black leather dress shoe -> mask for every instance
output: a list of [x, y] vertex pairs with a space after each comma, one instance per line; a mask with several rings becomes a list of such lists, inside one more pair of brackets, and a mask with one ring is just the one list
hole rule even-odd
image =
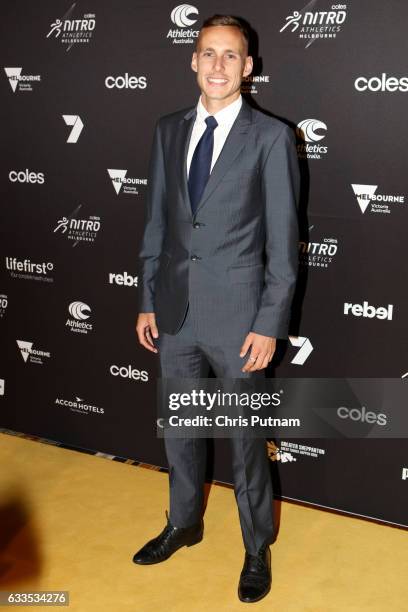
[[180, 528], [173, 526], [170, 521], [166, 511], [167, 520], [167, 524], [161, 533], [155, 538], [147, 542], [133, 557], [133, 562], [140, 564], [153, 564], [161, 562], [167, 559], [182, 546], [191, 546], [201, 541], [203, 537], [203, 519], [199, 523], [190, 527]]
[[243, 602], [249, 603], [258, 601], [264, 597], [269, 591], [271, 587], [271, 556], [269, 546], [264, 546], [259, 550], [257, 555], [252, 555], [247, 552], [245, 554], [245, 559], [239, 582], [238, 593], [239, 599]]

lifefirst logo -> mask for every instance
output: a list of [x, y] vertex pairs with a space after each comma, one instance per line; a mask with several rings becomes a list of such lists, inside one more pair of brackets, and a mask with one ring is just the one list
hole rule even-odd
[[16, 278], [40, 280], [49, 282], [53, 282], [53, 278], [48, 275], [54, 268], [54, 264], [51, 262], [34, 263], [29, 259], [20, 260], [15, 257], [6, 257], [5, 259], [6, 269], [10, 271], [10, 276]]

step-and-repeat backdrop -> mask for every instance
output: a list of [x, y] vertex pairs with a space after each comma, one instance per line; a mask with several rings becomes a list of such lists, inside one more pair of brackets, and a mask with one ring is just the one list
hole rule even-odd
[[[162, 441], [156, 437], [156, 385], [158, 357], [139, 347], [135, 333], [139, 281], [137, 255], [143, 228], [149, 154], [155, 122], [159, 116], [197, 103], [199, 93], [190, 61], [199, 27], [205, 18], [215, 13], [231, 13], [246, 18], [253, 29], [254, 74], [243, 83], [242, 92], [253, 105], [286, 121], [297, 132], [299, 161], [302, 174], [300, 272], [290, 339], [279, 348], [274, 373], [283, 377], [403, 377], [408, 370], [406, 325], [407, 297], [405, 273], [408, 182], [407, 171], [408, 5], [398, 0], [353, 0], [349, 2], [276, 0], [252, 3], [220, 0], [177, 5], [165, 0], [79, 1], [57, 0], [35, 3], [27, 1], [5, 2], [1, 9], [1, 96], [2, 102], [0, 244], [0, 426], [88, 449], [166, 466]], [[329, 439], [271, 440], [270, 457], [277, 495], [405, 525], [408, 461], [405, 440]], [[215, 440], [211, 477], [231, 483], [228, 440]], [[368, 418], [363, 407], [345, 416], [360, 423]]]

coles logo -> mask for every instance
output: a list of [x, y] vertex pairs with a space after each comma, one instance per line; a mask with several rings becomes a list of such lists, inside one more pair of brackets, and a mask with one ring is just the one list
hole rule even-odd
[[383, 413], [376, 413], [372, 411], [368, 411], [364, 405], [360, 408], [350, 408], [342, 406], [338, 408], [337, 413], [338, 417], [342, 419], [349, 419], [353, 421], [357, 421], [370, 424], [376, 424], [382, 426], [387, 425], [387, 416]]
[[147, 85], [147, 80], [146, 76], [130, 76], [127, 71], [124, 76], [116, 76], [118, 77], [110, 76], [106, 77], [105, 81], [105, 85], [109, 90], [114, 88], [119, 89], [146, 89]]
[[110, 374], [116, 377], [120, 377], [137, 381], [146, 382], [148, 381], [148, 375], [147, 371], [143, 370], [139, 370], [134, 368], [130, 365], [126, 366], [110, 365]]
[[364, 92], [368, 91], [375, 92], [408, 92], [408, 76], [398, 78], [392, 76], [388, 77], [386, 73], [382, 73], [380, 77], [375, 76], [369, 77], [360, 76], [355, 79], [354, 86], [358, 92]]
[[34, 183], [43, 184], [45, 181], [43, 172], [36, 173], [27, 169], [18, 171], [14, 170], [9, 172], [9, 180], [14, 183], [16, 182], [23, 183], [29, 183], [36, 184]]

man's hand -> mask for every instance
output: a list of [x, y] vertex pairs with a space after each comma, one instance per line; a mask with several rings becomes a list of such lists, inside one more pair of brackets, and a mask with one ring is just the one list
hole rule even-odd
[[251, 331], [247, 336], [241, 348], [240, 355], [242, 357], [246, 354], [252, 344], [251, 353], [245, 365], [242, 369], [243, 372], [250, 372], [266, 368], [273, 356], [276, 348], [276, 338], [262, 335]]
[[157, 353], [158, 351], [155, 347], [152, 338], [158, 338], [159, 334], [156, 324], [155, 313], [139, 313], [136, 325], [136, 331], [140, 344], [150, 351]]

